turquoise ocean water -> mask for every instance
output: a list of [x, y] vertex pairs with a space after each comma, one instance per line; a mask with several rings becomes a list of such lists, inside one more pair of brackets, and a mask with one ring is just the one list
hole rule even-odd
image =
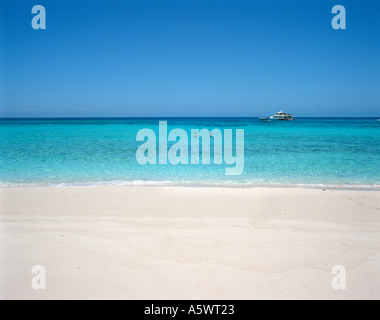
[[[109, 184], [188, 184], [252, 186], [271, 185], [337, 186], [354, 187], [380, 187], [380, 122], [375, 118], [298, 118], [294, 121], [261, 122], [256, 118], [174, 118], [165, 119], [97, 118], [95, 119], [0, 119], [0, 185], [5, 186], [32, 185], [86, 185]], [[136, 141], [136, 134], [140, 129], [150, 128], [157, 132], [159, 119], [168, 121], [168, 130], [179, 128], [186, 130], [190, 134], [190, 129], [245, 129], [245, 165], [243, 174], [238, 176], [225, 176], [225, 165], [158, 165], [139, 165], [136, 160], [136, 150], [143, 143]]]

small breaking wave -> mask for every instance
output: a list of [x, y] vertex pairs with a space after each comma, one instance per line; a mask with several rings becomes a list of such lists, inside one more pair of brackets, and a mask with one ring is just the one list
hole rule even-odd
[[81, 187], [104, 186], [116, 186], [157, 187], [179, 186], [180, 187], [210, 187], [233, 188], [258, 188], [262, 187], [267, 188], [297, 188], [328, 189], [351, 189], [380, 190], [380, 184], [325, 184], [319, 183], [315, 184], [311, 183], [277, 183], [247, 182], [238, 182], [226, 181], [220, 182], [204, 181], [200, 182], [188, 181], [171, 181], [141, 180], [121, 181], [117, 180], [115, 181], [100, 181], [78, 182], [27, 182], [23, 183], [5, 182], [0, 181], [0, 187], [6, 188], [19, 187]]

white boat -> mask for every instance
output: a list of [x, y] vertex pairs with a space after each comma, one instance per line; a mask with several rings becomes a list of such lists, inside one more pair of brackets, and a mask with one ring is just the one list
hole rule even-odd
[[282, 111], [278, 112], [274, 115], [269, 118], [269, 119], [274, 120], [283, 120], [285, 121], [294, 120], [293, 115], [291, 114], [287, 114], [289, 113], [284, 112], [281, 110]]

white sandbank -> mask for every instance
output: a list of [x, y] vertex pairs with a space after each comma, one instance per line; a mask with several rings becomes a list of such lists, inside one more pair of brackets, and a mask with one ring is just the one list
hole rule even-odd
[[[380, 191], [303, 189], [299, 188], [230, 188], [93, 186], [89, 187], [25, 187], [0, 189], [0, 299], [380, 299]], [[31, 272], [34, 264], [46, 267], [46, 290], [34, 290], [30, 284], [34, 276]], [[336, 264], [346, 267], [346, 290], [334, 290], [330, 284], [334, 276], [331, 271]]]

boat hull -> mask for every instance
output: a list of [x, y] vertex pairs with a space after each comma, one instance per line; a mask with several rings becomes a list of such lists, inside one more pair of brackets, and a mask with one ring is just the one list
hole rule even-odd
[[274, 118], [271, 117], [268, 119], [272, 120], [287, 121], [291, 121], [295, 119], [293, 118], [284, 118], [272, 117]]

